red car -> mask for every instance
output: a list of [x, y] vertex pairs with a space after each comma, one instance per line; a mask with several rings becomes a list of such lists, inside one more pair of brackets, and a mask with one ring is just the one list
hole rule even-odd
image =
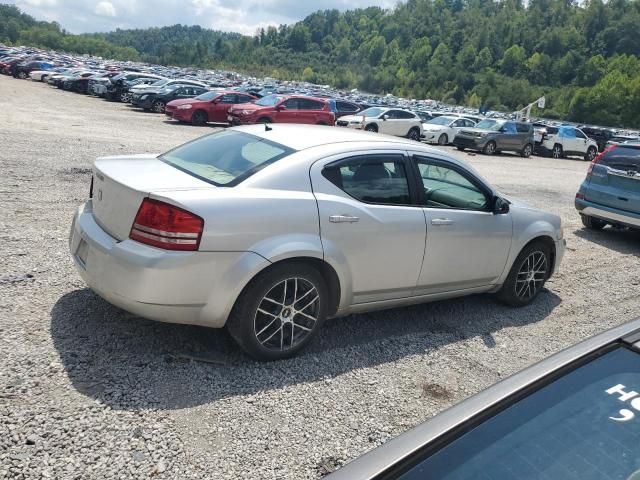
[[303, 124], [334, 125], [335, 121], [335, 116], [332, 110], [328, 99], [303, 96], [288, 96], [275, 94], [266, 96], [256, 102], [251, 104], [237, 105], [229, 110], [228, 121], [234, 125], [262, 123], [296, 123]]
[[221, 123], [227, 123], [227, 118], [230, 107], [237, 104], [244, 104], [256, 100], [256, 97], [248, 94], [231, 91], [210, 91], [193, 98], [183, 99], [179, 99], [168, 102], [165, 107], [165, 114], [170, 117], [179, 121], [192, 123], [194, 125], [203, 125], [208, 122]]

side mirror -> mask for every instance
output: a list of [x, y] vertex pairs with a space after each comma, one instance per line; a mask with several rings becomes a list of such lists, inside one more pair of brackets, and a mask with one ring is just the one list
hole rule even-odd
[[280, 105], [276, 107], [277, 111], [282, 111], [287, 109], [285, 105]]
[[216, 98], [212, 100], [213, 105], [214, 104], [216, 104], [220, 103], [221, 99], [220, 98]]
[[389, 115], [385, 114], [386, 115], [383, 115], [382, 119], [385, 121], [389, 119]]
[[493, 200], [493, 214], [507, 214], [510, 210], [510, 203], [505, 199], [496, 195]]
[[501, 133], [506, 133], [506, 131], [507, 131], [505, 127], [501, 127], [499, 131]]

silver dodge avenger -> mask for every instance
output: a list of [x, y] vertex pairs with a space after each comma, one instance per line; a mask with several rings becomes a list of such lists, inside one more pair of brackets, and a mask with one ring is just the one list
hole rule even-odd
[[532, 302], [561, 262], [565, 247], [560, 218], [504, 197], [467, 164], [436, 149], [405, 139], [339, 128], [282, 124], [273, 126], [256, 125], [229, 129], [196, 139], [163, 154], [99, 158], [94, 164], [90, 199], [77, 210], [71, 229], [70, 250], [79, 272], [90, 288], [109, 302], [139, 316], [160, 321], [226, 328], [241, 347], [256, 359], [271, 360], [295, 355], [317, 334], [326, 318], [477, 293], [490, 292], [509, 305], [522, 306]]

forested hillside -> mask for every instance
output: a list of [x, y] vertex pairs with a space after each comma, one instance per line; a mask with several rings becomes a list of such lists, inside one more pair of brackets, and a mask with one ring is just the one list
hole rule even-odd
[[[389, 12], [376, 7], [340, 13], [336, 10], [316, 12], [297, 24], [262, 30], [253, 37], [223, 34], [200, 28], [179, 26], [141, 30], [120, 30], [111, 33], [80, 36], [78, 42], [89, 41], [116, 49], [121, 57], [126, 49], [133, 48], [143, 60], [172, 64], [214, 67], [223, 66], [285, 79], [302, 79], [380, 93], [389, 92], [408, 97], [429, 98], [474, 106], [484, 104], [491, 108], [516, 109], [545, 94], [548, 107], [544, 115], [583, 122], [640, 127], [640, 0], [590, 0], [579, 5], [569, 0], [530, 0], [526, 6], [519, 0], [408, 0]], [[40, 30], [60, 30], [58, 25], [36, 22], [16, 37], [22, 42], [50, 46]], [[62, 35], [62, 49], [77, 36]], [[7, 30], [0, 16], [0, 41]]]

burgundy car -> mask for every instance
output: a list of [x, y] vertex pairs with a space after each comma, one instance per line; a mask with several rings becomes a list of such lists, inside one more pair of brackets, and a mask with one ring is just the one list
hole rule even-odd
[[219, 123], [227, 123], [228, 111], [233, 105], [253, 102], [257, 98], [249, 94], [232, 91], [210, 91], [193, 98], [173, 100], [167, 103], [165, 109], [165, 114], [174, 119], [183, 122], [188, 122], [194, 125], [203, 125], [208, 122]]
[[301, 124], [334, 125], [335, 117], [328, 99], [303, 96], [273, 94], [264, 97], [254, 103], [237, 105], [229, 110], [228, 122], [234, 125], [262, 123], [297, 123]]

